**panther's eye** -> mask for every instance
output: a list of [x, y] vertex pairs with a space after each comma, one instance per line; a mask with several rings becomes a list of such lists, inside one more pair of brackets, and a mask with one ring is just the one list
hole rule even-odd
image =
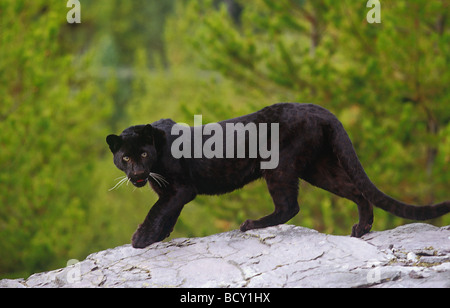
[[142, 158], [146, 158], [148, 156], [147, 152], [143, 152], [141, 155]]
[[122, 160], [123, 158], [123, 161], [127, 162], [131, 159], [127, 156], [123, 156]]

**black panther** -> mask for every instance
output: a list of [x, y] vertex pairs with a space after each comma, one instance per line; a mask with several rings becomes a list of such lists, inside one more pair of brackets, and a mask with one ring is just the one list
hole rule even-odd
[[[169, 119], [163, 119], [150, 124], [133, 126], [126, 129], [119, 135], [108, 135], [106, 140], [114, 156], [114, 164], [127, 175], [124, 180], [130, 181], [135, 187], [143, 187], [148, 182], [159, 197], [142, 224], [137, 229], [132, 238], [132, 247], [143, 248], [169, 236], [184, 205], [194, 199], [198, 194], [219, 195], [241, 188], [248, 183], [260, 178], [264, 178], [275, 207], [274, 213], [256, 220], [246, 220], [240, 227], [241, 232], [285, 223], [299, 212], [297, 197], [300, 178], [318, 187], [355, 202], [359, 212], [359, 222], [352, 227], [351, 236], [360, 237], [370, 231], [373, 221], [373, 206], [377, 206], [397, 216], [409, 219], [424, 220], [435, 218], [450, 212], [450, 200], [435, 205], [419, 206], [410, 205], [396, 200], [384, 194], [371, 182], [360, 163], [351, 141], [342, 125], [336, 117], [326, 109], [313, 104], [279, 103], [250, 114], [218, 123], [224, 130], [227, 123], [259, 124], [266, 123], [270, 131], [271, 123], [278, 123], [279, 133], [278, 141], [279, 152], [278, 165], [271, 169], [262, 169], [260, 163], [266, 159], [257, 154], [256, 157], [232, 158], [181, 157], [175, 159], [171, 153], [172, 145], [179, 136], [173, 134], [172, 128], [177, 124]], [[244, 145], [240, 145], [234, 140], [234, 146], [250, 146], [249, 133], [244, 132]], [[211, 136], [203, 135], [201, 140], [204, 144]], [[221, 138], [225, 142], [227, 137], [225, 133]], [[191, 141], [194, 143], [194, 132]], [[267, 132], [267, 143], [270, 144]], [[193, 133], [195, 128], [189, 127]], [[226, 149], [223, 145], [224, 157]]]

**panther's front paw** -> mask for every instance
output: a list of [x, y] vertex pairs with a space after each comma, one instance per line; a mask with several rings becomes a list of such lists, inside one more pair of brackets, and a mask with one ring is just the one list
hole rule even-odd
[[138, 225], [138, 227], [134, 234], [133, 234], [131, 243], [133, 248], [144, 248], [152, 244], [163, 240], [170, 235], [170, 231], [155, 229], [157, 228], [146, 228], [144, 224]]
[[135, 232], [132, 237], [131, 243], [133, 248], [144, 248], [150, 245], [155, 242], [156, 242], [149, 233], [144, 230], [146, 229], [141, 228], [140, 224], [138, 228]]
[[253, 220], [249, 220], [251, 219], [247, 220], [243, 223], [241, 224], [240, 229], [243, 232], [250, 230], [255, 228]]

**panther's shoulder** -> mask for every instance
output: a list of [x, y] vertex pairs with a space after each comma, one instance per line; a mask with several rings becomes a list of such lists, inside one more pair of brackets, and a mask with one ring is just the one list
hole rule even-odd
[[170, 130], [172, 126], [176, 124], [176, 122], [169, 118], [165, 119], [161, 119], [150, 124], [153, 126], [153, 127], [164, 130], [168, 129]]

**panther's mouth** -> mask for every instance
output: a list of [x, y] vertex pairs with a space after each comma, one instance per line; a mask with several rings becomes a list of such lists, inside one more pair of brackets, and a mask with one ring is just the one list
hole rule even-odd
[[142, 187], [147, 183], [148, 179], [146, 178], [144, 179], [138, 179], [136, 180], [132, 179], [131, 181], [134, 186], [138, 187]]

